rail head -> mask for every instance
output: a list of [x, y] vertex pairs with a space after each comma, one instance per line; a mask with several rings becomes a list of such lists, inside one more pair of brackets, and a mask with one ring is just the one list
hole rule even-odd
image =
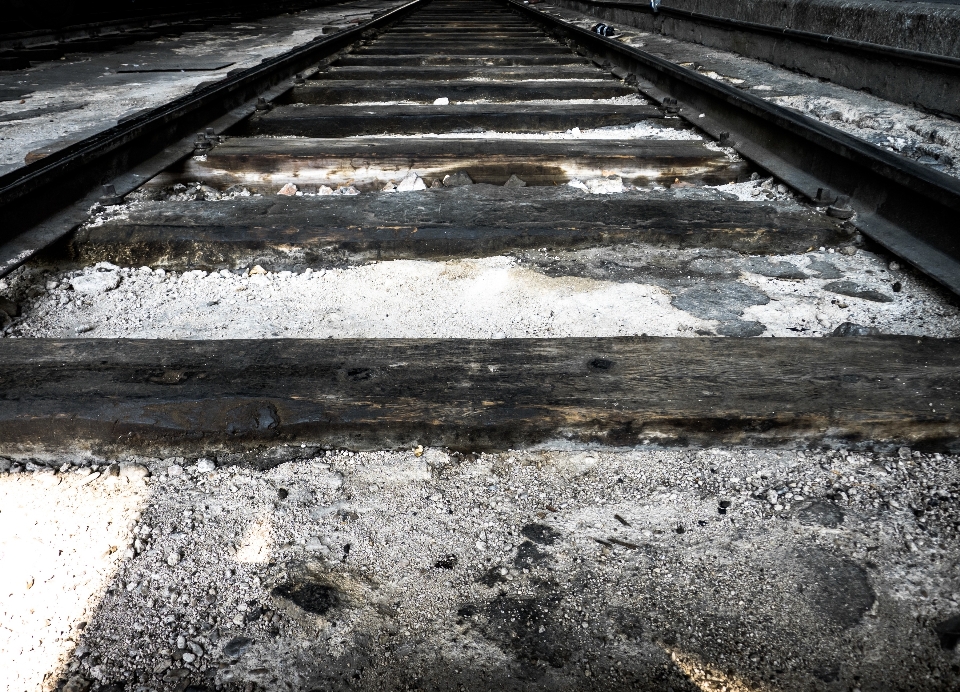
[[715, 138], [722, 138], [745, 158], [778, 177], [812, 201], [822, 200], [822, 191], [849, 196], [852, 209], [858, 214], [851, 221], [859, 230], [960, 295], [960, 226], [956, 221], [960, 212], [960, 180], [888, 151], [794, 111], [772, 103], [613, 38], [603, 36], [553, 17], [519, 0], [501, 0], [521, 14], [539, 23], [554, 35], [635, 76], [643, 94], [661, 102], [664, 97], [677, 99], [678, 115]]
[[200, 86], [192, 92], [127, 119], [112, 127], [6, 174], [0, 177], [0, 216], [6, 221], [0, 233], [0, 243], [7, 242], [61, 210], [75, 204], [98, 185], [156, 154], [177, 141], [320, 60], [337, 52], [425, 4], [428, 0], [412, 0], [355, 27], [334, 34], [321, 36], [252, 67], [238, 71], [216, 82]]
[[619, 0], [578, 0], [588, 5], [617, 10], [623, 10], [656, 17], [668, 17], [712, 26], [733, 31], [740, 31], [788, 38], [811, 45], [817, 45], [853, 54], [859, 54], [872, 58], [924, 66], [954, 73], [960, 72], [960, 58], [950, 56], [911, 50], [832, 35], [785, 27], [780, 27], [737, 19], [712, 15], [671, 7], [658, 3], [656, 10], [648, 3]]

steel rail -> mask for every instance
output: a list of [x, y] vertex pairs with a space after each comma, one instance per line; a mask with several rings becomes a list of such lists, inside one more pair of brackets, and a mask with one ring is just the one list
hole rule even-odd
[[960, 73], [960, 58], [905, 49], [831, 35], [705, 14], [659, 5], [655, 12], [649, 4], [611, 0], [577, 0], [588, 5], [629, 11], [652, 16], [666, 16], [714, 26], [721, 28], [783, 37], [826, 48], [924, 67], [935, 67], [955, 73]]
[[[232, 73], [217, 82], [201, 84], [191, 93], [131, 117], [110, 128], [0, 177], [0, 217], [4, 222], [0, 230], [0, 244], [6, 244], [60, 212], [73, 210], [78, 203], [90, 200], [97, 187], [162, 152], [164, 148], [205, 126], [315, 63], [369, 36], [380, 28], [405, 16], [430, 0], [412, 0], [351, 29], [315, 39], [275, 57], [266, 59], [256, 66]], [[0, 275], [6, 274], [32, 254], [21, 248], [12, 257], [6, 252], [0, 263]], [[71, 231], [73, 227], [64, 227], [58, 233], [62, 236]], [[50, 242], [51, 233], [47, 233], [44, 242]]]
[[670, 108], [693, 125], [731, 146], [746, 158], [812, 200], [827, 205], [841, 195], [849, 196], [856, 228], [955, 293], [960, 294], [960, 180], [921, 165], [796, 112], [774, 104], [642, 50], [564, 22], [518, 0], [502, 0], [522, 15], [533, 19], [557, 37], [592, 55], [595, 61], [607, 63], [624, 78], [635, 78], [642, 93]]
[[0, 71], [25, 70], [38, 64], [59, 59], [66, 55], [76, 53], [99, 53], [113, 48], [103, 47], [96, 44], [112, 44], [117, 47], [164, 36], [207, 30], [212, 26], [241, 22], [338, 4], [346, 0], [279, 0], [268, 9], [252, 0], [241, 0], [229, 7], [210, 1], [181, 12], [146, 12], [138, 15], [72, 25], [9, 33], [0, 33]]
[[952, 119], [960, 119], [960, 58], [904, 49], [807, 31], [780, 27], [660, 6], [655, 10], [651, 6], [615, 0], [554, 0], [557, 5], [592, 14], [608, 22], [621, 23], [674, 38], [740, 54], [857, 90], [862, 90], [879, 97]]
[[[66, 48], [73, 37], [83, 39], [113, 37], [125, 31], [138, 31], [160, 27], [171, 27], [190, 21], [221, 21], [235, 16], [238, 20], [245, 15], [253, 15], [254, 6], [248, 2], [228, 9], [222, 5], [212, 6], [208, 3], [193, 7], [189, 10], [176, 12], [164, 11], [119, 17], [112, 19], [101, 19], [59, 27], [50, 27], [14, 32], [0, 32], [0, 51], [21, 50], [40, 45], [59, 43]], [[293, 4], [288, 1], [278, 3], [269, 13], [289, 11], [294, 7], [305, 9], [310, 0], [292, 0]]]

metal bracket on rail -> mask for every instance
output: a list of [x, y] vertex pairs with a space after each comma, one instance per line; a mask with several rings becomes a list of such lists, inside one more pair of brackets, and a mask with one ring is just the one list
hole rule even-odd
[[102, 189], [103, 193], [99, 199], [99, 203], [104, 206], [111, 206], [118, 205], [123, 203], [123, 196], [117, 193], [115, 185], [111, 184], [103, 184]]
[[220, 143], [220, 138], [215, 133], [214, 128], [206, 128], [205, 132], [199, 133], [196, 136], [194, 147], [195, 151], [202, 152], [212, 149], [215, 145]]

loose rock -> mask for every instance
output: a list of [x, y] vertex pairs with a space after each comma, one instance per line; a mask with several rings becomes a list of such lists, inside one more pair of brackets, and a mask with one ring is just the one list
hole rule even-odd
[[456, 187], [475, 184], [466, 171], [458, 171], [454, 173], [444, 176], [442, 183], [444, 187]]
[[416, 173], [411, 171], [396, 185], [396, 192], [404, 192], [422, 190], [426, 190], [426, 184]]
[[211, 460], [206, 458], [198, 460], [197, 465], [197, 470], [200, 472], [205, 473], [213, 471], [216, 467], [214, 462]]
[[114, 271], [107, 271], [80, 275], [70, 280], [71, 285], [76, 293], [86, 296], [95, 296], [117, 288], [120, 282], [120, 277], [118, 273]]
[[91, 686], [91, 681], [81, 676], [72, 676], [67, 681], [62, 688], [62, 692], [87, 692]]
[[844, 322], [833, 331], [832, 335], [838, 337], [853, 337], [878, 335], [882, 332], [874, 327], [865, 326], [849, 322]]
[[892, 302], [892, 298], [876, 290], [864, 287], [852, 281], [836, 281], [823, 286], [824, 290], [843, 295], [881, 303]]

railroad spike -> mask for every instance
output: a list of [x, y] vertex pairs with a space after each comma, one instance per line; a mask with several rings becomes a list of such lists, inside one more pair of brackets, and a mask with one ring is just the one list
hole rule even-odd
[[852, 218], [855, 212], [850, 206], [850, 196], [842, 195], [837, 197], [836, 201], [832, 205], [828, 206], [826, 212], [829, 216], [845, 220]]
[[99, 203], [105, 206], [115, 206], [123, 203], [123, 196], [118, 194], [114, 184], [102, 184], [102, 194], [99, 199]]
[[837, 199], [837, 195], [829, 188], [818, 188], [814, 201], [822, 206], [828, 206], [834, 203]]
[[207, 137], [205, 133], [197, 133], [196, 139], [194, 145], [194, 150], [206, 150], [212, 148], [213, 144]]

